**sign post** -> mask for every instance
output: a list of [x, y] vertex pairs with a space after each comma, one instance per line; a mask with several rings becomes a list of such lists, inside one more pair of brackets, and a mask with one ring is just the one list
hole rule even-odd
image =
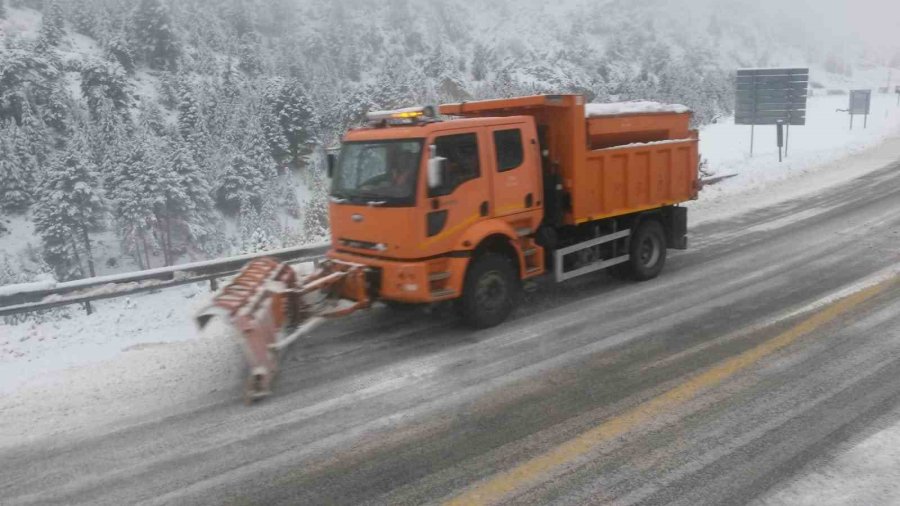
[[779, 120], [776, 125], [777, 139], [777, 145], [779, 149], [779, 162], [782, 162], [782, 149], [784, 146], [784, 120]]
[[898, 100], [897, 105], [900, 106], [900, 85], [899, 85], [895, 87], [895, 92], [898, 96]]
[[853, 130], [853, 120], [855, 115], [864, 115], [864, 128], [867, 128], [867, 118], [870, 113], [871, 101], [871, 90], [851, 90], [850, 95], [849, 113], [850, 115], [850, 129]]
[[[736, 90], [735, 124], [751, 125], [751, 145], [750, 154], [753, 155], [755, 125], [781, 125], [789, 131], [789, 125], [805, 126], [809, 76], [809, 68], [786, 68], [784, 69], [745, 69], [737, 71]], [[787, 153], [787, 135], [779, 132], [779, 156]]]

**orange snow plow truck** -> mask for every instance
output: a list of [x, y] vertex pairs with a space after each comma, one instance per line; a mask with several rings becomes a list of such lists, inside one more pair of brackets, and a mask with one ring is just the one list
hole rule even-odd
[[209, 307], [197, 316], [201, 328], [214, 317], [222, 317], [243, 338], [250, 367], [246, 393], [249, 401], [269, 394], [282, 351], [321, 322], [370, 306], [375, 300], [395, 304], [430, 304], [454, 300], [464, 321], [476, 329], [498, 325], [510, 315], [525, 281], [550, 274], [557, 283], [603, 269], [639, 281], [655, 278], [664, 266], [667, 249], [687, 248], [687, 209], [678, 205], [698, 197], [698, 133], [690, 127], [691, 112], [683, 107], [644, 102], [586, 105], [581, 95], [545, 95], [369, 113], [366, 126], [346, 133], [339, 156], [329, 155], [331, 250], [315, 272], [301, 277], [291, 267], [272, 260], [255, 260], [217, 294]]

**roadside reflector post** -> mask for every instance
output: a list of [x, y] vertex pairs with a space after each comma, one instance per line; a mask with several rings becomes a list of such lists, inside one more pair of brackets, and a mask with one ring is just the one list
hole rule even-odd
[[790, 126], [790, 122], [788, 122], [785, 126], [785, 138], [784, 153], [784, 157], [787, 158], [788, 156], [789, 138]]

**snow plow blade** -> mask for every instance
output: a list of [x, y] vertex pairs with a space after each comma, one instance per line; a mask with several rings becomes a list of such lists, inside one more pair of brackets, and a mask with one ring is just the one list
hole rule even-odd
[[201, 332], [214, 317], [223, 319], [241, 339], [248, 366], [248, 374], [245, 387], [245, 401], [249, 404], [272, 393], [272, 384], [278, 372], [281, 358], [293, 343], [313, 330], [325, 320], [346, 315], [370, 305], [366, 282], [366, 271], [363, 265], [330, 260], [323, 263], [317, 271], [301, 279], [293, 268], [272, 258], [261, 258], [248, 263], [237, 276], [218, 291], [209, 305], [197, 314], [196, 322]]

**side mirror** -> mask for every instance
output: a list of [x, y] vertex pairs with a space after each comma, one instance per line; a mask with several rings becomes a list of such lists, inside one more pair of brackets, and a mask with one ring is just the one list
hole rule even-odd
[[428, 175], [427, 173], [428, 187], [431, 189], [436, 189], [441, 187], [444, 183], [446, 170], [446, 158], [440, 157], [436, 155], [436, 146], [430, 146], [431, 155], [428, 162]]
[[330, 153], [326, 155], [327, 165], [327, 177], [331, 180], [333, 177], [335, 168], [337, 164], [337, 157], [334, 153]]

